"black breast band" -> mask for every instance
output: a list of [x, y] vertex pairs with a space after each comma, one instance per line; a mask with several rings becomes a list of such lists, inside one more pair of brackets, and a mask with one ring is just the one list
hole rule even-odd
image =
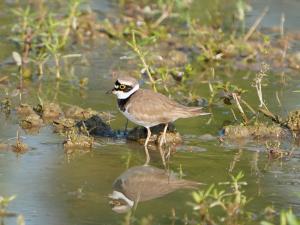
[[124, 99], [119, 99], [117, 100], [119, 108], [122, 112], [125, 112], [126, 108], [125, 107], [127, 102], [128, 102], [132, 95], [131, 94], [128, 98]]

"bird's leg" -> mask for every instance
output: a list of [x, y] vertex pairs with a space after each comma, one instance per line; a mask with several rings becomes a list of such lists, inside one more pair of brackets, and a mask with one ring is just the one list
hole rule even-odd
[[171, 155], [171, 146], [168, 146], [168, 151], [165, 158], [169, 160], [169, 159]]
[[159, 146], [161, 147], [163, 144], [164, 143], [166, 143], [166, 132], [168, 127], [168, 123], [166, 123], [164, 128], [163, 133], [160, 140]]
[[168, 123], [166, 124], [165, 125], [162, 136], [161, 137], [159, 145], [159, 149], [162, 160], [164, 166], [166, 167], [165, 156], [165, 154], [162, 147], [163, 143], [167, 142], [166, 141], [166, 138], [165, 137], [168, 126]]
[[124, 132], [126, 134], [127, 133], [128, 123], [129, 120], [127, 118], [126, 121]]
[[148, 165], [150, 161], [150, 157], [147, 145], [148, 145], [149, 140], [151, 136], [151, 132], [150, 128], [147, 127], [146, 130], [147, 128], [147, 137], [145, 141], [144, 148], [145, 146], [146, 160], [146, 161], [144, 165]]
[[159, 145], [158, 147], [159, 149], [163, 164], [166, 169], [166, 163], [163, 148], [162, 150], [162, 146]]

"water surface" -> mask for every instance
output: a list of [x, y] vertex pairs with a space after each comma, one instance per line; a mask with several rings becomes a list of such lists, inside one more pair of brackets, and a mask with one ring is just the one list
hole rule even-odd
[[[106, 196], [112, 191], [112, 182], [129, 167], [143, 164], [145, 159], [143, 147], [139, 144], [106, 138], [97, 139], [97, 147], [90, 152], [66, 155], [62, 145], [63, 137], [53, 133], [50, 127], [44, 127], [38, 135], [29, 135], [20, 130], [21, 135], [30, 148], [26, 154], [18, 155], [9, 151], [0, 150], [0, 195], [6, 196], [13, 195], [18, 197], [9, 205], [9, 210], [23, 214], [27, 224], [33, 225], [46, 224], [52, 225], [73, 224], [120, 224], [125, 220], [123, 215], [116, 214], [111, 210]], [[209, 184], [227, 181], [229, 177], [229, 169], [233, 175], [242, 170], [248, 183], [245, 194], [253, 198], [249, 205], [250, 210], [257, 213], [261, 211], [268, 205], [274, 205], [278, 210], [292, 206], [296, 214], [300, 215], [299, 185], [300, 167], [299, 158], [283, 161], [268, 162], [263, 146], [254, 142], [244, 145], [220, 144], [217, 138], [210, 140], [202, 139], [200, 135], [209, 134], [216, 137], [221, 126], [224, 121], [232, 118], [229, 108], [213, 108], [214, 118], [211, 124], [207, 124], [207, 118], [196, 118], [181, 120], [175, 123], [178, 130], [184, 138], [184, 144], [177, 149], [177, 153], [171, 158], [170, 168], [177, 173], [182, 166], [185, 178]], [[83, 93], [63, 81], [58, 87], [54, 81], [46, 83], [28, 82], [28, 92], [24, 97], [24, 101], [37, 103], [37, 87], [41, 88], [40, 97], [54, 99], [64, 104], [75, 104], [85, 108], [90, 107], [99, 111], [113, 111], [117, 117], [111, 124], [114, 129], [123, 129], [125, 122], [124, 116], [117, 112], [114, 96], [104, 95], [105, 91], [111, 88], [112, 82], [110, 75], [112, 68], [121, 68], [126, 63], [119, 59], [128, 50], [120, 46], [101, 41], [97, 42], [89, 48], [76, 49], [88, 59], [90, 65], [84, 65], [77, 59], [66, 68], [65, 73], [73, 73], [79, 77], [88, 76], [90, 80], [88, 87]], [[135, 214], [138, 219], [152, 214], [157, 224], [169, 224], [167, 219], [173, 207], [176, 211], [178, 216], [183, 217], [185, 213], [191, 213], [191, 208], [185, 203], [192, 200], [190, 191], [180, 190], [164, 197], [139, 204]], [[300, 81], [294, 78], [286, 87], [278, 85], [278, 73], [269, 76], [269, 86], [264, 91], [266, 101], [275, 112], [284, 115], [290, 110], [299, 107], [299, 93], [293, 91], [299, 89]], [[296, 0], [282, 1], [253, 1], [253, 10], [249, 16], [252, 21], [261, 11], [264, 4], [271, 4], [270, 11], [263, 23], [264, 26], [275, 26], [282, 12], [288, 14], [286, 25], [289, 29], [297, 29], [299, 25], [299, 16], [296, 12], [300, 6]], [[12, 17], [9, 8], [14, 6], [4, 1], [0, 1], [0, 24], [1, 49], [0, 58], [4, 62], [10, 59], [11, 51], [16, 48], [7, 39]], [[1, 114], [0, 138], [4, 141], [15, 137], [18, 129], [18, 119], [13, 115], [7, 119]], [[117, 13], [116, 4], [103, 0], [92, 2], [92, 6], [99, 11], [99, 18], [107, 13]], [[236, 71], [234, 78], [227, 78], [249, 90], [249, 81], [242, 79], [249, 71]], [[162, 168], [159, 154], [153, 152], [151, 164], [157, 167]], [[15, 68], [0, 65], [1, 75], [16, 73]], [[198, 88], [203, 96], [209, 96], [208, 86], [203, 84]], [[280, 108], [275, 100], [275, 89], [279, 91], [283, 106]], [[4, 220], [5, 225], [17, 224], [15, 218], [8, 218]], [[254, 89], [250, 89], [250, 95], [254, 97], [251, 103], [257, 103]], [[194, 148], [193, 153], [187, 150]], [[207, 1], [202, 1], [205, 6]], [[296, 146], [295, 151], [300, 151]], [[222, 77], [222, 71], [218, 72]]]

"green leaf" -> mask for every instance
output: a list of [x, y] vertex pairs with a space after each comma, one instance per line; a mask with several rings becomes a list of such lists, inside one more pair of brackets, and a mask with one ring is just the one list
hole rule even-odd
[[274, 224], [266, 221], [262, 221], [261, 220], [260, 225], [274, 225]]

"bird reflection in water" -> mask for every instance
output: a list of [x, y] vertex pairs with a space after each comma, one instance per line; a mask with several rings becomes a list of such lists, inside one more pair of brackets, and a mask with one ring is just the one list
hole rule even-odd
[[109, 195], [110, 201], [110, 205], [112, 206], [112, 210], [118, 213], [123, 213], [127, 212], [136, 205], [140, 202], [146, 201], [161, 197], [175, 191], [179, 189], [197, 189], [201, 183], [189, 180], [179, 179], [177, 175], [173, 172], [168, 171], [154, 167], [150, 166], [137, 166], [128, 169], [123, 173], [114, 181], [113, 186], [113, 192]]

